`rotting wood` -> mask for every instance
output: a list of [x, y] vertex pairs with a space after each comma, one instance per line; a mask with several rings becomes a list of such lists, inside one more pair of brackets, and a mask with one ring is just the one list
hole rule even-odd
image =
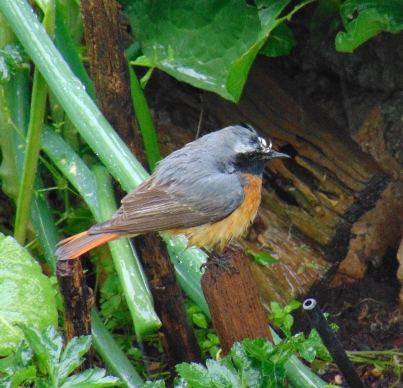
[[175, 370], [175, 366], [182, 362], [201, 362], [201, 352], [194, 332], [188, 318], [185, 307], [181, 289], [176, 279], [174, 267], [171, 261], [166, 259], [168, 256], [166, 245], [160, 236], [155, 240], [154, 235], [149, 234], [138, 244], [142, 254], [143, 267], [146, 273], [151, 291], [154, 300], [155, 308], [162, 323], [160, 333], [163, 337], [162, 343], [169, 358], [168, 362], [173, 377]]
[[147, 159], [144, 151], [141, 137], [137, 128], [130, 87], [130, 78], [127, 60], [124, 49], [120, 26], [119, 11], [115, 0], [86, 0], [81, 3], [87, 51], [89, 59], [91, 77], [94, 83], [98, 106], [114, 129], [116, 129], [129, 148], [143, 165], [147, 167]]
[[[81, 260], [73, 259], [67, 260], [58, 260], [56, 266], [56, 273], [60, 288], [64, 309], [65, 327], [66, 325], [65, 339], [68, 343], [73, 337], [77, 337], [85, 335], [91, 335], [91, 309], [93, 305], [93, 294], [91, 289], [87, 287], [86, 280], [82, 269]], [[92, 348], [85, 354], [85, 360], [80, 367], [81, 371], [94, 367], [93, 358], [93, 352]]]
[[202, 278], [202, 289], [209, 307], [214, 327], [220, 340], [221, 349], [224, 355], [228, 354], [232, 346], [235, 341], [241, 341], [246, 338], [262, 338], [272, 340], [271, 334], [268, 324], [268, 319], [258, 294], [256, 285], [249, 265], [249, 261], [240, 244], [234, 244], [227, 247], [223, 250], [222, 255], [225, 259], [222, 267], [215, 264], [207, 264], [205, 272]]
[[269, 201], [264, 202], [291, 228], [296, 228], [308, 238], [311, 244], [320, 250], [328, 260], [339, 262], [346, 256], [354, 222], [375, 206], [376, 202], [390, 181], [389, 177], [370, 156], [362, 152], [354, 141], [332, 122], [330, 118], [316, 106], [303, 97], [278, 71], [268, 66], [266, 61], [257, 61], [251, 71], [240, 102], [236, 105], [209, 93], [204, 97], [206, 115], [223, 126], [238, 122], [247, 122], [256, 128], [260, 134], [272, 139], [274, 144], [282, 151], [291, 153], [294, 159], [283, 161], [277, 160], [270, 163], [264, 175], [269, 196], [276, 196], [281, 205], [281, 209], [271, 207]]
[[171, 127], [175, 126], [175, 135], [194, 136], [203, 109], [202, 129], [201, 134], [229, 125], [246, 123], [254, 126], [262, 136], [272, 139], [275, 148], [294, 156], [291, 160], [271, 162], [265, 170], [261, 206], [256, 219], [248, 235], [244, 236], [243, 242], [252, 251], [267, 251], [277, 262], [267, 268], [252, 262], [252, 269], [266, 309], [272, 299], [287, 303], [291, 299], [307, 294], [312, 285], [324, 278], [322, 286], [327, 286], [335, 272], [328, 270], [345, 257], [354, 234], [352, 227], [356, 221], [373, 207], [389, 182], [389, 178], [372, 158], [361, 151], [347, 133], [333, 123], [326, 113], [313, 103], [277, 70], [267, 65], [269, 58], [259, 58], [252, 68], [239, 105], [234, 104], [211, 93], [204, 93], [201, 99], [199, 92], [184, 85], [159, 71], [155, 71], [146, 88], [147, 99], [154, 114], [154, 119], [161, 142], [165, 143], [172, 138]]

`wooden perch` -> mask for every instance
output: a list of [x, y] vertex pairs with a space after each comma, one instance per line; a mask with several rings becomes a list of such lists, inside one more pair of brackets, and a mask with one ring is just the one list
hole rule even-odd
[[268, 319], [258, 295], [257, 288], [250, 269], [249, 262], [242, 248], [238, 243], [225, 248], [222, 253], [223, 259], [223, 266], [218, 266], [215, 264], [208, 264], [205, 272], [202, 278], [202, 288], [209, 307], [214, 327], [220, 340], [223, 355], [228, 354], [232, 346], [235, 341], [241, 341], [246, 338], [264, 338], [272, 341], [271, 335], [268, 324]]

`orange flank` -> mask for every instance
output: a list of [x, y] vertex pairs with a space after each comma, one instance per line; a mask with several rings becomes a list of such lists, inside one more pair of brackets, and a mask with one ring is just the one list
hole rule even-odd
[[105, 243], [119, 238], [124, 237], [116, 233], [108, 233], [90, 234], [86, 231], [65, 239], [58, 243], [60, 246], [56, 252], [56, 254], [60, 260], [72, 259], [77, 258], [90, 250], [99, 246]]
[[230, 240], [239, 238], [250, 225], [256, 216], [261, 199], [261, 186], [262, 182], [260, 177], [248, 174], [243, 174], [247, 181], [246, 185], [244, 186], [245, 198], [242, 204], [230, 215], [226, 218], [215, 223], [210, 223], [199, 226], [184, 229], [178, 228], [164, 231], [169, 235], [185, 234], [189, 241], [188, 247], [192, 246], [214, 248], [221, 250], [225, 247]]

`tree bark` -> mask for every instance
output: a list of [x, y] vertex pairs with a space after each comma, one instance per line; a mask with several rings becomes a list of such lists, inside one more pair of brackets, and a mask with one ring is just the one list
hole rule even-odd
[[207, 263], [206, 270], [202, 278], [202, 289], [209, 307], [213, 324], [219, 338], [223, 355], [227, 355], [235, 341], [241, 341], [246, 338], [263, 338], [273, 341], [268, 324], [268, 319], [258, 295], [256, 284], [252, 275], [247, 257], [240, 244], [236, 244], [226, 247], [222, 253], [222, 264]]
[[[93, 297], [92, 290], [87, 287], [86, 280], [82, 269], [81, 260], [72, 259], [70, 260], [58, 260], [56, 266], [56, 273], [60, 288], [64, 309], [65, 327], [66, 325], [65, 338], [67, 343], [74, 337], [91, 335], [91, 309], [93, 305]], [[85, 360], [79, 369], [83, 370], [94, 367], [93, 358], [93, 351], [91, 347], [85, 356]]]
[[141, 137], [137, 128], [133, 103], [131, 97], [129, 69], [122, 37], [120, 27], [119, 13], [116, 1], [112, 0], [83, 0], [81, 4], [87, 50], [89, 60], [91, 77], [94, 83], [98, 106], [113, 128], [118, 131], [128, 147], [133, 152], [143, 165], [147, 167], [147, 159], [144, 151]]

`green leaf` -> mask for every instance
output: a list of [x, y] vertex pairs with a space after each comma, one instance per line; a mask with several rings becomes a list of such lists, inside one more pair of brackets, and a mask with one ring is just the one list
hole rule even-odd
[[[157, 67], [178, 79], [197, 87], [212, 91], [232, 101], [239, 99], [250, 68], [257, 54], [273, 30], [281, 21], [277, 19], [281, 11], [289, 4], [290, 0], [277, 0], [273, 2], [258, 2], [259, 9], [249, 5], [244, 0], [225, 0], [218, 2], [203, 0], [195, 2], [191, 0], [163, 0], [156, 4], [150, 0], [126, 0], [127, 12], [135, 35], [141, 45], [145, 57], [137, 60], [138, 64]], [[277, 43], [271, 52], [285, 51], [284, 46], [289, 46], [291, 41], [289, 32], [284, 29], [277, 31], [277, 37], [272, 39]], [[287, 17], [292, 16], [293, 10]]]
[[311, 343], [306, 342], [302, 343], [298, 350], [301, 357], [302, 357], [309, 362], [312, 363], [315, 358], [317, 353], [315, 348], [310, 344]]
[[17, 44], [11, 43], [0, 49], [0, 84], [4, 84], [10, 80], [11, 75], [15, 74], [16, 69], [22, 66], [23, 62], [23, 57], [20, 52], [21, 48]]
[[280, 388], [284, 387], [285, 372], [285, 368], [284, 364], [280, 363], [274, 363], [270, 361], [267, 361], [263, 363], [263, 374], [268, 377], [269, 377], [270, 381], [272, 387]]
[[194, 388], [210, 388], [208, 387], [214, 388], [214, 386], [208, 370], [200, 364], [194, 363], [186, 364], [188, 363], [184, 363], [176, 365], [176, 369], [179, 375], [187, 380], [190, 386]]
[[273, 350], [273, 345], [268, 341], [261, 338], [251, 340], [253, 339], [246, 339], [242, 341], [242, 343], [250, 357], [257, 360], [262, 363], [267, 360], [269, 355]]
[[14, 324], [19, 323], [28, 323], [43, 328], [52, 324], [57, 325], [57, 315], [56, 302], [52, 286], [48, 278], [42, 274], [41, 267], [33, 259], [26, 250], [16, 243], [14, 239], [0, 234], [0, 250], [1, 254], [0, 281], [0, 355], [3, 356], [10, 354], [12, 349], [16, 347], [20, 340], [23, 339], [23, 332]]
[[31, 324], [29, 325], [20, 324], [21, 327], [29, 344], [33, 350], [40, 363], [39, 365], [41, 369], [52, 377], [56, 376], [58, 371], [58, 365], [63, 343], [61, 335], [57, 333], [55, 326], [49, 326], [42, 331]]
[[193, 314], [192, 315], [192, 322], [196, 325], [201, 328], [207, 328], [208, 324], [205, 314], [201, 313], [195, 313]]
[[14, 353], [4, 358], [0, 359], [0, 372], [5, 375], [0, 378], [0, 387], [20, 387], [22, 383], [30, 379], [34, 379], [36, 376], [36, 368], [32, 365], [32, 361], [33, 354], [31, 349], [26, 344], [23, 339], [18, 345]]
[[290, 29], [284, 24], [281, 24], [272, 31], [264, 45], [259, 52], [259, 53], [270, 57], [274, 57], [284, 55], [289, 53], [292, 48], [297, 44]]
[[217, 361], [210, 359], [206, 359], [206, 365], [210, 374], [212, 381], [215, 386], [232, 388], [236, 388], [241, 387], [239, 377], [237, 373], [221, 363]]
[[291, 336], [291, 328], [294, 322], [294, 321], [293, 317], [289, 314], [287, 314], [284, 318], [282, 323], [282, 327], [281, 328], [288, 338], [289, 337]]
[[[301, 306], [301, 302], [300, 302], [296, 300], [291, 300], [288, 305], [288, 312], [290, 312], [297, 309]], [[287, 309], [287, 306], [286, 307]]]
[[134, 34], [141, 43], [144, 55], [154, 62], [156, 66], [182, 81], [190, 83], [194, 86], [213, 91], [231, 100], [235, 100], [234, 96], [229, 93], [226, 86], [230, 66], [233, 61], [238, 59], [254, 45], [260, 31], [260, 24], [256, 8], [248, 6], [243, 0], [228, 0], [219, 2], [183, 0], [176, 0], [172, 1], [162, 0], [157, 5], [150, 1], [132, 1], [127, 10]]
[[[144, 383], [142, 387], [147, 388], [165, 388], [166, 386], [164, 380], [159, 380], [155, 381], [148, 381]], [[176, 387], [179, 385], [175, 384], [175, 388]]]
[[91, 346], [91, 336], [83, 336], [79, 337], [75, 337], [71, 339], [64, 350], [60, 360], [60, 364], [58, 370], [58, 380], [62, 382], [78, 367], [81, 365], [84, 360], [82, 357], [89, 349]]
[[242, 386], [253, 387], [257, 387], [261, 386], [262, 381], [260, 371], [252, 366], [252, 360], [248, 356], [244, 346], [240, 342], [235, 342], [232, 347], [230, 352], [230, 356], [234, 365], [237, 368], [241, 383]]
[[[304, 348], [311, 346], [315, 349], [316, 355], [318, 357], [326, 361], [332, 361], [332, 358], [329, 353], [327, 349], [323, 343], [319, 335], [315, 329], [313, 329], [309, 335], [308, 339], [299, 347], [299, 349]], [[306, 357], [301, 354], [301, 356]]]
[[88, 369], [81, 373], [72, 376], [64, 383], [59, 388], [96, 388], [116, 386], [118, 385], [118, 378], [111, 376], [105, 376], [106, 371], [103, 369], [96, 368], [92, 369]]
[[267, 267], [275, 263], [277, 261], [271, 255], [265, 252], [261, 252], [255, 253], [250, 251], [246, 252], [252, 255], [254, 260], [259, 264]]
[[0, 373], [11, 373], [15, 371], [19, 367], [24, 367], [28, 365], [33, 356], [32, 350], [27, 346], [24, 340], [21, 340], [16, 348], [13, 353], [6, 357], [0, 359]]
[[348, 0], [340, 6], [340, 12], [343, 24], [347, 32], [340, 31], [336, 37], [336, 50], [344, 52], [351, 52], [359, 46], [382, 31], [386, 31], [395, 34], [403, 30], [403, 9], [401, 0], [384, 0], [380, 1], [366, 0]]

